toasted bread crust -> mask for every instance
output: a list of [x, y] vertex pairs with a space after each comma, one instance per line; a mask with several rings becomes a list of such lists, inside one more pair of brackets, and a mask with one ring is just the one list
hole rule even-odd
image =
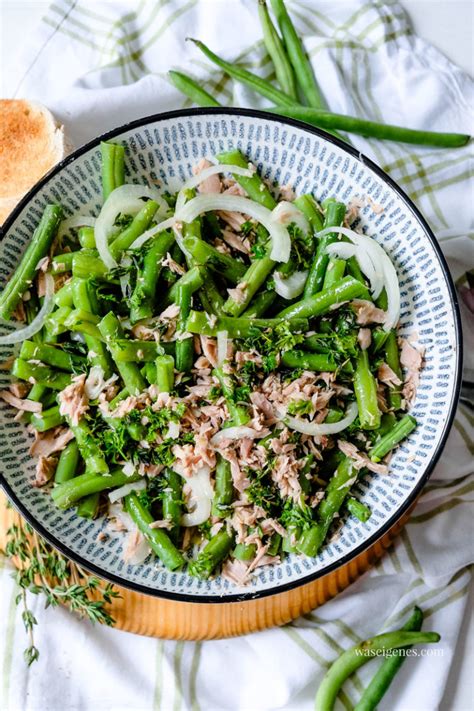
[[7, 100], [0, 100], [0, 223], [4, 219], [18, 201], [44, 174], [69, 152], [71, 147], [66, 138], [62, 126], [58, 125], [50, 111], [40, 104], [23, 100]]

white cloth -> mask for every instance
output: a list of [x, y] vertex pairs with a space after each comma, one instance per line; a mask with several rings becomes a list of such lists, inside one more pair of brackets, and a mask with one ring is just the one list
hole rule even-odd
[[[443, 637], [436, 656], [421, 656], [408, 660], [379, 708], [397, 711], [434, 711], [440, 704], [466, 606], [472, 545], [472, 411], [460, 406], [446, 450], [401, 537], [378, 565], [335, 599], [288, 626], [239, 638], [201, 643], [163, 641], [139, 637], [82, 622], [63, 609], [44, 610], [41, 597], [30, 601], [39, 623], [36, 633], [41, 659], [28, 670], [21, 656], [26, 641], [7, 565], [0, 572], [0, 708], [9, 711], [59, 711], [218, 710], [312, 709], [315, 693], [327, 664], [352, 643], [404, 622], [415, 603], [425, 610], [425, 628], [438, 630]], [[172, 67], [194, 74], [224, 105], [266, 105], [256, 95], [215, 71], [192, 44], [183, 42], [188, 35], [199, 37], [217, 52], [268, 77], [272, 71], [262, 44], [255, 0], [144, 0], [132, 3], [125, 0], [55, 0], [34, 37], [29, 39], [24, 61], [10, 70], [16, 77], [17, 95], [42, 101], [62, 120], [76, 145], [128, 120], [190, 104], [167, 82], [166, 71]], [[287, 3], [311, 56], [321, 88], [332, 110], [419, 128], [472, 132], [473, 82], [435, 49], [413, 35], [406, 16], [397, 2], [294, 0]], [[417, 202], [439, 237], [458, 286], [465, 284], [465, 272], [474, 266], [472, 243], [472, 148], [440, 150], [372, 141], [350, 136], [355, 145], [386, 169]], [[345, 684], [338, 708], [355, 703], [378, 663], [374, 660]], [[472, 316], [464, 303], [465, 330], [471, 329], [466, 357], [474, 369]]]

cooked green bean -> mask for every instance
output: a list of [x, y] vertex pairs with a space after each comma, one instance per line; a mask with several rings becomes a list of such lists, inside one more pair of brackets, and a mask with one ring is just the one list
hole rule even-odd
[[215, 337], [219, 331], [226, 331], [230, 338], [245, 338], [249, 333], [252, 328], [261, 329], [271, 329], [284, 322], [288, 324], [295, 332], [304, 331], [307, 327], [308, 323], [306, 318], [294, 317], [282, 317], [267, 319], [253, 319], [241, 317], [235, 317], [221, 316], [214, 320], [210, 320], [205, 312], [192, 311], [191, 312], [186, 324], [186, 330], [192, 333]]
[[326, 313], [336, 304], [357, 298], [364, 299], [369, 299], [369, 293], [366, 287], [358, 281], [349, 276], [342, 279], [338, 284], [326, 290], [295, 303], [282, 311], [278, 314], [278, 318], [290, 319], [295, 318], [314, 318], [322, 315]]
[[60, 484], [73, 478], [77, 475], [77, 469], [79, 464], [80, 458], [78, 446], [76, 441], [73, 440], [67, 444], [65, 448], [61, 453], [58, 462], [55, 473], [54, 480], [56, 484]]
[[402, 419], [397, 422], [393, 429], [383, 436], [370, 451], [370, 457], [374, 462], [378, 462], [393, 449], [413, 431], [417, 425], [416, 419], [410, 415], [405, 415]]
[[62, 218], [62, 208], [58, 205], [51, 204], [46, 206], [40, 221], [24, 254], [18, 266], [0, 295], [0, 318], [9, 319], [14, 311], [24, 293], [31, 285], [35, 277], [38, 263], [47, 255], [57, 231], [60, 222]]
[[139, 480], [141, 476], [137, 474], [127, 475], [123, 473], [122, 469], [116, 469], [106, 476], [96, 474], [92, 475], [88, 472], [78, 476], [53, 488], [51, 495], [57, 507], [61, 509], [66, 509], [70, 508], [79, 500], [91, 494], [116, 488]]
[[[260, 176], [255, 172], [252, 177], [243, 176], [235, 174], [233, 176], [234, 178], [246, 192], [249, 198], [271, 210], [277, 205], [277, 202]], [[219, 153], [216, 157], [220, 164], [234, 165], [243, 168], [249, 168], [249, 161], [244, 157], [240, 151], [234, 150]]]
[[103, 199], [105, 201], [113, 190], [125, 183], [125, 173], [124, 164], [125, 150], [123, 146], [117, 144], [106, 142], [101, 142], [102, 172], [102, 177]]
[[150, 527], [154, 520], [148, 509], [141, 503], [139, 498], [134, 491], [126, 496], [125, 501], [125, 506], [128, 513], [155, 553], [169, 570], [176, 570], [180, 568], [184, 565], [184, 558], [175, 546], [166, 532], [162, 529]]
[[217, 566], [228, 556], [233, 544], [233, 537], [228, 534], [226, 530], [221, 530], [208, 542], [202, 551], [198, 554], [197, 558], [190, 563], [189, 568], [189, 573], [194, 576], [203, 579], [208, 579]]

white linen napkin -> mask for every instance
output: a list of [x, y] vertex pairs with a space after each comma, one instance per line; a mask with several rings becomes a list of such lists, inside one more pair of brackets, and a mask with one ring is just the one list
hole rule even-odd
[[[438, 648], [408, 660], [379, 708], [395, 711], [432, 711], [439, 707], [465, 613], [472, 558], [473, 412], [461, 404], [445, 452], [404, 531], [382, 561], [338, 597], [288, 626], [238, 638], [200, 643], [163, 641], [145, 638], [81, 622], [64, 609], [44, 610], [42, 598], [34, 598], [30, 605], [39, 622], [35, 637], [42, 656], [30, 669], [23, 662], [22, 651], [26, 643], [8, 564], [0, 562], [0, 708], [6, 711], [109, 711], [131, 710], [194, 711], [290, 709], [301, 711], [313, 708], [315, 692], [328, 664], [345, 648], [380, 631], [401, 626], [416, 603], [425, 610], [425, 628], [438, 630], [443, 638]], [[54, 0], [18, 66], [10, 68], [16, 95], [45, 103], [64, 124], [76, 146], [130, 119], [190, 105], [169, 83], [165, 74], [172, 66], [192, 74], [225, 105], [264, 106], [266, 102], [216, 71], [185, 38], [189, 35], [199, 37], [221, 55], [271, 78], [271, 67], [263, 47], [255, 0]], [[418, 128], [472, 132], [473, 82], [429, 44], [414, 36], [405, 13], [396, 2], [289, 0], [287, 4], [312, 60], [321, 88], [332, 110]], [[379, 142], [350, 136], [353, 143], [385, 169], [418, 204], [438, 236], [460, 291], [465, 330], [467, 366], [474, 372], [473, 291], [469, 292], [465, 272], [474, 266], [472, 219], [472, 145], [451, 151]], [[374, 661], [357, 672], [345, 686], [337, 708], [353, 706], [378, 663]]]

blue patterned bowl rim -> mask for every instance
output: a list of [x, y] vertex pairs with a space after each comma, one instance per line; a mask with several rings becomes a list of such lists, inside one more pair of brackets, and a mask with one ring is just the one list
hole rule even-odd
[[127, 131], [144, 127], [152, 123], [195, 116], [225, 115], [236, 118], [249, 117], [282, 124], [296, 128], [323, 139], [349, 154], [375, 173], [388, 187], [392, 189], [410, 211], [428, 239], [437, 257], [446, 282], [453, 314], [456, 355], [456, 368], [448, 416], [445, 421], [442, 434], [422, 476], [409, 495], [386, 522], [375, 533], [342, 557], [320, 570], [287, 583], [270, 588], [220, 596], [216, 595], [197, 595], [153, 589], [123, 578], [103, 569], [75, 552], [47, 530], [29, 511], [4, 478], [0, 470], [0, 485], [12, 503], [22, 516], [43, 538], [64, 555], [92, 573], [120, 586], [145, 594], [181, 602], [200, 603], [227, 603], [248, 601], [286, 592], [321, 578], [352, 561], [384, 536], [399, 520], [415, 501], [429, 478], [444, 449], [454, 418], [462, 380], [462, 329], [457, 295], [446, 260], [430, 227], [420, 211], [395, 181], [370, 159], [358, 150], [329, 133], [300, 121], [254, 109], [239, 109], [219, 107], [176, 110], [150, 115], [119, 126], [97, 137], [74, 151], [55, 166], [38, 181], [16, 206], [0, 230], [0, 241], [9, 230], [21, 212], [50, 179], [72, 163], [80, 156], [99, 145], [101, 141], [107, 141]]

